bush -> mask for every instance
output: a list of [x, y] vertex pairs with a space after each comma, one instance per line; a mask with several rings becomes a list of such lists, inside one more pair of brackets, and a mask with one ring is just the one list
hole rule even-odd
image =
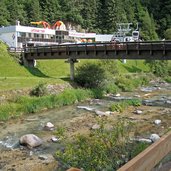
[[38, 97], [43, 96], [47, 94], [47, 88], [45, 84], [43, 83], [38, 84], [34, 89], [33, 87], [33, 89], [30, 93], [30, 95], [37, 96]]
[[127, 99], [129, 100], [124, 100], [120, 102], [111, 104], [111, 107], [110, 105], [109, 110], [118, 112], [122, 112], [129, 106], [140, 106], [141, 105], [141, 101], [138, 99]]
[[119, 90], [118, 86], [116, 85], [114, 80], [106, 80], [104, 83], [103, 88], [106, 94], [107, 93], [113, 93], [114, 94], [118, 92]]
[[161, 60], [148, 60], [145, 62], [149, 65], [151, 72], [157, 76], [161, 77], [166, 76], [170, 73], [169, 72], [168, 61], [164, 60], [160, 61]]
[[88, 171], [98, 171], [102, 170], [106, 171], [113, 170], [117, 170], [122, 165], [128, 161], [126, 160], [130, 160], [130, 157], [134, 157], [133, 155], [140, 151], [144, 150], [145, 147], [140, 149], [138, 152], [137, 147], [134, 142], [130, 143], [129, 138], [129, 134], [133, 128], [131, 124], [127, 122], [119, 122], [113, 126], [114, 127], [109, 130], [105, 129], [105, 124], [104, 126], [102, 122], [100, 129], [96, 130], [92, 130], [89, 136], [87, 135], [78, 135], [74, 137], [74, 141], [71, 142], [67, 141], [66, 142], [64, 151], [57, 151], [56, 154], [57, 158], [66, 166], [78, 167]]
[[103, 82], [105, 78], [105, 70], [97, 63], [86, 63], [80, 66], [76, 69], [75, 81], [79, 86], [87, 88], [97, 88], [101, 87]]
[[171, 40], [171, 28], [170, 28], [166, 30], [164, 34], [166, 40]]

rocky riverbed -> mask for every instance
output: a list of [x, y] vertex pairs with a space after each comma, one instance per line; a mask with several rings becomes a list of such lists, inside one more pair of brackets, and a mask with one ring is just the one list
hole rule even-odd
[[[99, 99], [90, 100], [82, 103], [71, 106], [64, 107], [59, 110], [54, 109], [49, 111], [32, 115], [20, 117], [20, 118], [6, 122], [0, 122], [0, 127], [1, 131], [0, 138], [0, 170], [5, 171], [7, 170], [20, 171], [30, 170], [28, 171], [40, 170], [53, 171], [57, 170], [58, 163], [54, 157], [55, 150], [61, 147], [60, 141], [55, 142], [51, 140], [53, 136], [57, 138], [55, 133], [59, 127], [65, 127], [68, 136], [72, 136], [78, 133], [84, 134], [94, 127], [95, 129], [98, 127], [97, 122], [97, 117], [106, 117], [109, 120], [114, 122], [120, 119], [126, 119], [136, 124], [136, 128], [135, 132], [136, 138], [143, 138], [148, 139], [152, 133], [161, 136], [170, 129], [171, 125], [171, 88], [170, 84], [163, 82], [152, 82], [150, 87], [144, 87], [133, 92], [126, 92], [115, 95], [111, 94], [107, 95], [104, 99], [99, 100]], [[130, 107], [122, 113], [108, 111], [109, 104], [124, 99], [129, 99], [132, 98], [137, 98], [142, 100], [142, 105], [138, 107]], [[26, 134], [33, 134], [39, 137], [43, 142], [41, 146], [34, 148], [29, 148], [19, 144], [19, 138]], [[54, 129], [50, 130], [44, 129], [47, 122], [51, 122], [54, 126]], [[105, 116], [100, 115], [105, 114]]]

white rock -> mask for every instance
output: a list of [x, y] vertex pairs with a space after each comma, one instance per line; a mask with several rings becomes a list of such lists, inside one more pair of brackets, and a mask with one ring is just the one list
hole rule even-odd
[[154, 142], [158, 141], [160, 138], [161, 137], [157, 134], [151, 134], [150, 139]]
[[59, 139], [53, 136], [52, 138], [51, 136], [51, 140], [54, 142], [58, 142], [59, 140]]
[[107, 111], [105, 112], [106, 116], [109, 116], [111, 113], [111, 111]]
[[159, 125], [161, 122], [161, 120], [158, 119], [153, 122], [157, 125]]
[[106, 116], [106, 113], [102, 111], [96, 110], [95, 109], [95, 113], [99, 116]]
[[144, 112], [140, 110], [137, 110], [133, 112], [136, 114], [142, 114]]
[[115, 97], [120, 97], [121, 96], [118, 92], [115, 96], [114, 94]]
[[54, 128], [54, 126], [51, 122], [47, 122], [47, 125], [46, 123], [45, 127], [50, 128]]
[[137, 140], [140, 142], [151, 143], [152, 143], [152, 140], [151, 139], [141, 138]]
[[78, 109], [84, 109], [89, 111], [93, 111], [95, 109], [90, 107], [84, 106], [77, 106]]

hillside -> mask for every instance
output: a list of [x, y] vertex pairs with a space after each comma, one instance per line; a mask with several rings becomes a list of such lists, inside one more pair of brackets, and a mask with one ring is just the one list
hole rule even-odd
[[[17, 62], [13, 56], [8, 53], [7, 48], [3, 43], [0, 43], [0, 52], [1, 50], [0, 57], [0, 90], [18, 89], [23, 88], [28, 88], [33, 87], [39, 83], [41, 82], [46, 83], [54, 83], [52, 84], [65, 83], [67, 79], [68, 81], [69, 79], [69, 65], [67, 62], [66, 64], [64, 60], [43, 60], [37, 61], [37, 65], [36, 68], [28, 68], [21, 65]], [[127, 64], [123, 64], [121, 61], [117, 60], [118, 66], [120, 67], [118, 67], [121, 73], [136, 72], [143, 72], [148, 70], [148, 67], [144, 65], [143, 61], [127, 60]], [[77, 66], [82, 64], [88, 60], [81, 60], [80, 62], [75, 65]], [[93, 62], [97, 60], [91, 60]]]
[[33, 68], [33, 69], [25, 67], [21, 65], [16, 61], [14, 57], [13, 57], [8, 53], [7, 48], [3, 43], [0, 43], [0, 52], [1, 50], [0, 57], [0, 90], [5, 90], [23, 88], [27, 88], [32, 87], [36, 85], [41, 82], [48, 83], [55, 83], [53, 84], [60, 83], [64, 83], [64, 82], [61, 78], [67, 77], [69, 74], [69, 65], [62, 60], [54, 61], [38, 61], [37, 68]]

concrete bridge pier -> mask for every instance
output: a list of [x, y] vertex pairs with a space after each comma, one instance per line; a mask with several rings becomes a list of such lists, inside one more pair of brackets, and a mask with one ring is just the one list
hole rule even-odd
[[72, 80], [73, 82], [74, 78], [74, 64], [78, 62], [78, 60], [76, 59], [69, 59], [66, 61], [64, 62], [70, 63], [70, 80]]
[[22, 57], [23, 65], [27, 67], [36, 67], [36, 60], [35, 59], [31, 59], [29, 60], [24, 57], [24, 55], [22, 55]]

